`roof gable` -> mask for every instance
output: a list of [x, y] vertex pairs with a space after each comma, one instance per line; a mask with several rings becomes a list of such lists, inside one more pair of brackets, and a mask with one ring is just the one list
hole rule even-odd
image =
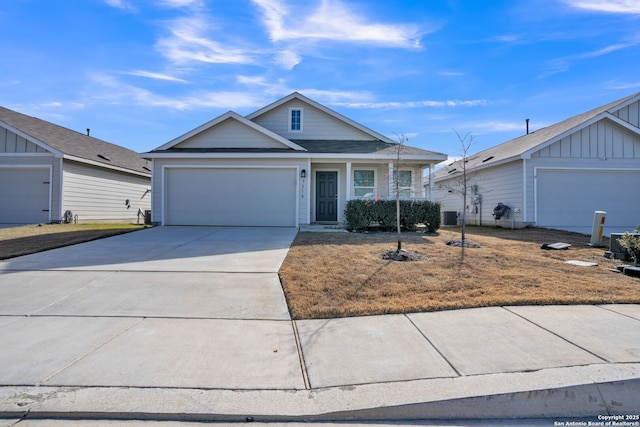
[[286, 149], [300, 151], [305, 151], [302, 147], [239, 115], [232, 111], [230, 111], [180, 136], [157, 148], [152, 151], [159, 151], [175, 149]]
[[[279, 134], [285, 135], [289, 108], [304, 108], [304, 123], [315, 123], [315, 130], [308, 129], [294, 135], [290, 138], [300, 140], [305, 139], [321, 139], [334, 140], [339, 139], [362, 140], [378, 140], [388, 143], [395, 143], [391, 139], [362, 125], [311, 99], [297, 92], [293, 93], [260, 109], [246, 116], [250, 120], [270, 129]], [[328, 133], [320, 135], [321, 129]], [[314, 114], [313, 121], [308, 112]]]
[[[514, 160], [530, 158], [533, 154], [576, 132], [593, 124], [603, 119], [607, 119], [615, 122], [633, 132], [638, 133], [640, 129], [612, 114], [613, 113], [640, 100], [640, 92], [564, 120], [560, 122], [487, 149], [467, 157], [466, 170], [480, 169], [506, 163]], [[451, 175], [450, 170], [462, 171], [460, 160], [436, 172], [435, 179], [442, 179]]]
[[20, 136], [42, 148], [58, 156], [107, 168], [129, 171], [149, 176], [150, 171], [145, 160], [140, 157], [138, 153], [128, 149], [63, 127], [40, 119], [22, 114], [0, 106], [0, 124]]

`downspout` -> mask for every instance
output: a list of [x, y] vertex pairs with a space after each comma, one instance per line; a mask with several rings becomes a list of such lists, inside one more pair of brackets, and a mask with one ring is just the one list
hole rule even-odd
[[[59, 186], [58, 209], [56, 210], [58, 219], [62, 218], [63, 209], [64, 183], [64, 157], [59, 157], [59, 168], [58, 172], [59, 182]], [[54, 187], [53, 172], [52, 170], [51, 173], [52, 175], [50, 179], [50, 205], [53, 203], [53, 198], [52, 196]], [[52, 221], [52, 217], [53, 211], [52, 206], [50, 206], [49, 221], [50, 222]]]
[[523, 227], [527, 222], [527, 210], [528, 212], [527, 205], [527, 168], [526, 159], [523, 158], [523, 206], [521, 210], [521, 214], [523, 215]]

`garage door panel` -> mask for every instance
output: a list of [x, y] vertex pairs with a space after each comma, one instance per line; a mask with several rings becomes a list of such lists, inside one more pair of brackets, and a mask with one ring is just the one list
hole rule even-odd
[[0, 212], [0, 223], [15, 224], [40, 223], [49, 221], [50, 169], [38, 168], [0, 168]]
[[165, 174], [166, 215], [165, 223], [169, 225], [208, 225], [231, 226], [296, 226], [296, 173], [294, 168], [248, 168], [236, 169], [214, 168], [168, 168]]
[[599, 210], [607, 212], [605, 228], [605, 234], [633, 229], [640, 221], [640, 205], [629, 190], [640, 188], [640, 172], [630, 171], [594, 171], [545, 170], [537, 172], [536, 182], [537, 186], [536, 206], [537, 212], [537, 226], [567, 230], [590, 234], [593, 221], [594, 211]]

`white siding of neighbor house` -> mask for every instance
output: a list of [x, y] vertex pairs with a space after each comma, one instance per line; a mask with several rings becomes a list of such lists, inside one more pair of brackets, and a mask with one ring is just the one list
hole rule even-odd
[[176, 146], [176, 148], [288, 148], [281, 143], [276, 141], [267, 136], [233, 119], [228, 119], [213, 127], [197, 134]]
[[[155, 223], [161, 223], [163, 219], [162, 214], [164, 211], [164, 183], [163, 168], [168, 167], [228, 168], [259, 167], [294, 167], [307, 170], [307, 178], [303, 180], [299, 177], [298, 194], [298, 224], [307, 224], [309, 215], [309, 184], [310, 179], [307, 159], [245, 159], [239, 158], [237, 159], [154, 159], [153, 164], [153, 188], [156, 189], [152, 195], [152, 221]], [[223, 183], [223, 185], [232, 185], [232, 183]], [[219, 183], [211, 183], [214, 185]]]
[[[293, 140], [372, 140], [371, 136], [324, 112], [303, 102], [296, 100], [292, 100], [252, 120], [262, 126], [280, 135], [285, 138]], [[302, 132], [297, 132], [289, 131], [289, 116], [291, 108], [303, 110], [302, 121]]]
[[[476, 172], [469, 172], [467, 178], [467, 207], [465, 219], [468, 224], [487, 225], [493, 225], [522, 227], [526, 221], [524, 216], [523, 177], [522, 161], [518, 160]], [[463, 198], [460, 192], [463, 187], [462, 175], [458, 174], [456, 176], [447, 180], [440, 181], [435, 184], [434, 195], [434, 201], [441, 203], [441, 211], [450, 211], [463, 212]], [[503, 218], [496, 222], [492, 215], [494, 209], [500, 202], [512, 208], [508, 218]], [[473, 201], [476, 194], [481, 197], [481, 203], [475, 206]], [[520, 208], [520, 213], [515, 212], [515, 208]], [[474, 191], [477, 185], [477, 192]]]
[[636, 101], [614, 112], [613, 114], [623, 120], [637, 127], [640, 127], [640, 101]]
[[[67, 160], [64, 161], [63, 180], [62, 215], [69, 209], [73, 215], [78, 215], [78, 222], [138, 222], [138, 209], [143, 211], [150, 209], [151, 199], [150, 191], [151, 185], [150, 179], [103, 168], [98, 168]], [[129, 208], [125, 203], [126, 199], [130, 201]], [[145, 220], [142, 215], [139, 221]]]

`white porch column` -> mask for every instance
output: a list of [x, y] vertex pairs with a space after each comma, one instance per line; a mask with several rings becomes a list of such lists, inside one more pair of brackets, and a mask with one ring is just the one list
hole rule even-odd
[[420, 166], [420, 171], [418, 183], [419, 187], [418, 186], [419, 190], [417, 193], [418, 196], [423, 199], [426, 199], [426, 197], [424, 185], [424, 173], [425, 169], [421, 167]]
[[394, 190], [395, 190], [394, 179], [394, 163], [390, 162], [388, 166], [388, 170], [389, 170], [388, 174], [389, 180], [388, 178], [389, 183], [388, 184], [388, 194], [387, 199], [395, 199], [395, 195]]
[[352, 197], [351, 189], [352, 187], [352, 174], [351, 170], [352, 164], [351, 162], [347, 162], [346, 165], [346, 177], [345, 181], [346, 189], [346, 199], [344, 200], [349, 201]]
[[429, 196], [428, 200], [433, 202], [434, 192], [434, 169], [432, 164], [430, 164], [429, 167]]

